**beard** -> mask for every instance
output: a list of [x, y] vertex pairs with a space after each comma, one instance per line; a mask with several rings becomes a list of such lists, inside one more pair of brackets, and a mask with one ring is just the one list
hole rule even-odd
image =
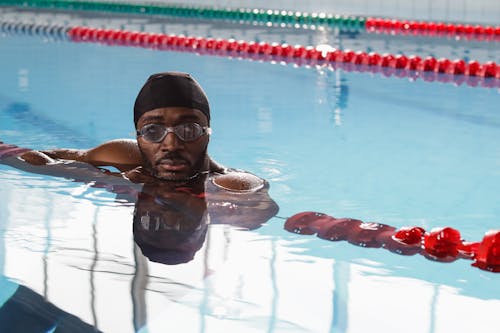
[[[200, 174], [200, 173], [208, 171], [208, 161], [207, 148], [205, 148], [198, 159], [192, 165], [188, 160], [184, 158], [178, 153], [168, 153], [163, 156], [158, 160], [153, 162], [147, 158], [141, 149], [140, 150], [142, 156], [144, 168], [154, 177], [158, 179], [163, 181], [176, 182], [188, 182], [193, 180], [197, 178]], [[173, 160], [180, 161], [187, 164], [190, 168], [189, 172], [182, 173], [168, 172], [165, 174], [159, 170], [159, 165], [161, 164], [161, 160], [169, 159]]]

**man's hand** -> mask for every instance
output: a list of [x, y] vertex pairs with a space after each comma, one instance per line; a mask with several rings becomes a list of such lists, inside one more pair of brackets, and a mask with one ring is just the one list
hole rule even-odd
[[15, 145], [5, 144], [4, 143], [0, 141], [0, 160], [9, 158], [10, 157], [17, 157], [27, 152], [31, 151], [30, 149], [22, 148]]
[[39, 151], [32, 150], [27, 152], [20, 156], [21, 159], [30, 164], [38, 166], [42, 165], [46, 165], [54, 162], [56, 161], [45, 154]]
[[8, 164], [6, 159], [13, 158], [20, 158], [25, 162], [36, 166], [49, 164], [54, 162], [54, 160], [45, 154], [41, 152], [19, 147], [15, 145], [4, 144], [4, 143], [0, 141], [0, 159], [3, 159], [5, 164]]

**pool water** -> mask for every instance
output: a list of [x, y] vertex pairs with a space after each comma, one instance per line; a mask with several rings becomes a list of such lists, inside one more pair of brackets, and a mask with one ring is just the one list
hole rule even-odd
[[[500, 275], [472, 267], [467, 259], [442, 264], [419, 256], [401, 256], [382, 249], [363, 248], [343, 241], [331, 242], [312, 236], [292, 234], [283, 229], [285, 218], [306, 210], [400, 227], [414, 225], [429, 229], [446, 226], [457, 228], [465, 240], [480, 241], [486, 231], [500, 227], [500, 146], [500, 92], [496, 89], [391, 78], [379, 75], [153, 50], [45, 40], [36, 36], [0, 36], [0, 141], [36, 149], [63, 147], [87, 148], [115, 138], [133, 138], [132, 104], [139, 89], [151, 73], [170, 70], [190, 72], [206, 90], [211, 103], [213, 132], [209, 150], [213, 158], [226, 165], [250, 171], [270, 181], [270, 194], [280, 207], [279, 214], [257, 230], [248, 231], [226, 225], [210, 225], [204, 243], [191, 262], [178, 265], [166, 265], [149, 261], [133, 243], [132, 218], [135, 205], [117, 200], [112, 192], [67, 179], [31, 174], [0, 164], [0, 285], [4, 286], [4, 300], [20, 289], [37, 307], [39, 315], [49, 308], [73, 331], [134, 332], [223, 332], [362, 332], [437, 332], [496, 332], [500, 326]], [[478, 55], [498, 54], [498, 46], [488, 44]], [[445, 45], [442, 49], [422, 49], [424, 53], [448, 52]], [[359, 43], [355, 36], [344, 43]]]

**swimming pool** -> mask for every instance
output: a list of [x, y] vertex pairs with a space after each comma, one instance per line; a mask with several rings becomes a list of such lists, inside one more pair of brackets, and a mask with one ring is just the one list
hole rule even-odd
[[[307, 210], [401, 227], [415, 224], [427, 230], [446, 225], [460, 230], [464, 239], [478, 242], [487, 230], [499, 228], [500, 151], [497, 142], [500, 134], [499, 89], [410, 79], [361, 72], [220, 57], [63, 41], [26, 35], [4, 34], [0, 40], [0, 141], [37, 149], [60, 147], [87, 148], [109, 139], [134, 136], [131, 110], [136, 93], [150, 73], [167, 70], [189, 71], [206, 89], [213, 111], [210, 153], [217, 160], [229, 166], [246, 169], [269, 180], [271, 195], [281, 208], [277, 216], [257, 230], [247, 231], [223, 225], [210, 225], [202, 248], [189, 263], [169, 266], [148, 261], [134, 244], [131, 225], [134, 204], [117, 201], [112, 192], [69, 180], [27, 173], [0, 164], [1, 277], [5, 294], [21, 290], [27, 304], [34, 304], [38, 314], [50, 313], [82, 331], [125, 332], [203, 331], [272, 332], [399, 332], [403, 326], [407, 332], [496, 332], [500, 324], [500, 275], [471, 267], [468, 259], [443, 264], [420, 256], [403, 256], [378, 248], [367, 248], [286, 232], [283, 219]], [[290, 29], [284, 34], [275, 27], [248, 26], [237, 31], [232, 24], [175, 20], [164, 23], [141, 18], [120, 17], [104, 22], [109, 26], [143, 27], [186, 34], [284, 41], [303, 44], [340, 43], [345, 49], [402, 50], [409, 53], [499, 61], [498, 44], [469, 41], [410, 39], [384, 35], [341, 34]], [[47, 12], [10, 12], [4, 15], [55, 22], [102, 22], [103, 18]]]

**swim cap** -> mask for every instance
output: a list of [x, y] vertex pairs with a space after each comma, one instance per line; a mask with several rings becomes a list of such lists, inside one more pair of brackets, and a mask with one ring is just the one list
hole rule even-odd
[[205, 114], [209, 122], [210, 120], [210, 110], [208, 100], [201, 86], [187, 73], [173, 72], [166, 72], [151, 75], [146, 82], [140, 91], [136, 99], [134, 107], [134, 122], [136, 126], [139, 119], [144, 113], [155, 109], [167, 107], [183, 107], [197, 109]]

